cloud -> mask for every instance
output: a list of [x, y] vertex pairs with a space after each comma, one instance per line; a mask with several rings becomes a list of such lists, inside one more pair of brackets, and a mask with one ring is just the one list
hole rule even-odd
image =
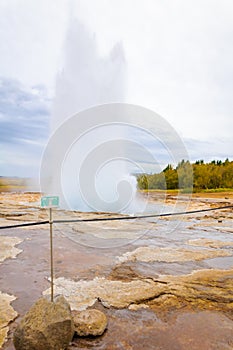
[[[124, 101], [150, 108], [165, 118], [177, 131], [183, 139], [190, 154], [191, 159], [232, 157], [233, 103], [233, 51], [232, 47], [233, 27], [232, 15], [233, 11], [233, 2], [229, 0], [198, 0], [194, 1], [188, 0], [148, 0], [144, 3], [138, 0], [88, 0], [78, 0], [72, 2], [67, 0], [48, 1], [2, 0], [0, 4], [1, 17], [0, 30], [0, 50], [1, 56], [0, 75], [8, 78], [1, 82], [0, 121], [1, 160], [6, 160], [9, 155], [27, 150], [27, 154], [40, 150], [45, 138], [48, 123], [46, 119], [47, 91], [54, 92], [55, 78], [63, 54], [62, 47], [69, 17], [80, 19], [95, 38], [97, 55], [100, 59], [105, 57], [114, 44], [119, 41], [123, 44], [127, 68], [124, 88], [125, 96]], [[83, 88], [80, 93], [84, 96], [88, 96], [87, 88]], [[95, 63], [91, 75], [95, 74]], [[81, 53], [85, 62], [85, 52]]]
[[232, 137], [222, 139], [220, 138], [211, 138], [205, 141], [196, 139], [189, 138], [185, 138], [183, 141], [188, 151], [190, 158], [192, 162], [203, 159], [205, 162], [209, 162], [213, 160], [224, 160], [227, 158], [233, 161], [233, 141]]
[[0, 74], [23, 82], [27, 86], [40, 83], [45, 85], [52, 90], [54, 86], [54, 79], [57, 71], [60, 54], [66, 26], [68, 11], [68, 4], [67, 0], [56, 0], [56, 2], [44, 0], [37, 1], [17, 0], [1, 0], [0, 5], [1, 20], [0, 25], [0, 49], [1, 57]]
[[38, 172], [40, 159], [44, 146], [48, 138], [49, 131], [50, 101], [46, 95], [46, 89], [42, 86], [35, 86], [29, 89], [25, 87], [16, 80], [4, 78], [0, 78], [0, 135], [1, 163], [1, 175], [30, 176], [34, 175]]

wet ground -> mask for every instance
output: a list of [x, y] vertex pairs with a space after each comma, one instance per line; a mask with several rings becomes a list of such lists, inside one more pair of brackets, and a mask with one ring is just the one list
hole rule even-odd
[[[54, 225], [54, 245], [55, 291], [62, 287], [61, 280], [66, 286], [66, 297], [72, 301], [73, 294], [84, 290], [89, 297], [93, 297], [91, 284], [95, 283], [94, 305], [102, 310], [108, 315], [109, 321], [108, 329], [103, 336], [96, 339], [86, 338], [75, 338], [69, 349], [157, 349], [224, 350], [233, 349], [233, 209], [223, 210], [178, 217], [148, 219], [142, 220], [66, 224]], [[50, 275], [49, 229], [46, 225], [38, 227], [1, 230], [0, 236], [17, 237], [23, 241], [16, 246], [22, 251], [14, 259], [8, 258], [0, 263], [0, 291], [17, 297], [11, 304], [20, 316], [10, 325], [9, 339], [1, 349], [10, 350], [14, 349], [12, 342], [12, 334], [18, 321], [50, 285], [48, 279]], [[21, 221], [30, 221], [48, 219], [47, 212], [38, 209], [38, 197], [32, 194], [18, 195], [9, 194], [0, 196], [0, 225], [12, 224]], [[233, 200], [225, 197], [216, 199], [194, 198], [188, 206], [192, 209], [197, 209], [232, 204]], [[75, 213], [67, 213], [59, 211], [54, 213], [54, 218], [71, 218], [104, 217], [107, 214]], [[99, 290], [101, 283], [107, 286], [108, 292]], [[172, 209], [173, 198], [169, 198], [166, 205]], [[151, 198], [152, 204], [157, 198]], [[68, 281], [72, 282], [72, 290]], [[127, 290], [128, 296], [123, 295]]]

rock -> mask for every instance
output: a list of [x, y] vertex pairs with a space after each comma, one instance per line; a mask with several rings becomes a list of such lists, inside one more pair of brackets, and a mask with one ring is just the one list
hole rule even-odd
[[11, 301], [17, 299], [13, 296], [0, 292], [0, 349], [1, 349], [7, 337], [7, 334], [9, 330], [8, 324], [12, 321], [17, 317], [17, 312], [13, 309], [11, 305], [10, 306]]
[[134, 251], [128, 252], [117, 258], [119, 262], [123, 263], [129, 261], [137, 262], [135, 261], [146, 262], [156, 262], [154, 261], [162, 262], [166, 262], [171, 263], [176, 262], [197, 261], [214, 258], [216, 257], [231, 256], [230, 252], [226, 250], [210, 250], [205, 249], [195, 250], [180, 248], [168, 248], [146, 247], [138, 247]]
[[97, 336], [102, 335], [107, 327], [107, 319], [106, 315], [102, 312], [98, 310], [94, 309], [88, 309], [90, 310], [78, 311], [72, 311], [73, 318], [74, 322], [74, 325], [76, 333], [80, 336]]
[[132, 281], [132, 280], [140, 278], [140, 275], [136, 272], [134, 270], [131, 266], [124, 264], [122, 265], [117, 265], [114, 267], [113, 268], [111, 274], [109, 275], [109, 279], [114, 280], [124, 281], [125, 282]]
[[[165, 288], [164, 283], [156, 283], [151, 279], [143, 278], [125, 282], [116, 280], [112, 280], [102, 277], [96, 277], [92, 280], [86, 281], [81, 280], [79, 281], [74, 281], [60, 277], [54, 280], [55, 288], [55, 293], [64, 295], [70, 303], [72, 310], [84, 311], [87, 307], [93, 306], [96, 301], [100, 300], [103, 306], [107, 308], [113, 307], [116, 308], [125, 308], [134, 303], [143, 303], [145, 300], [153, 298], [164, 292]], [[44, 292], [45, 295], [50, 293], [50, 288]]]
[[16, 258], [17, 255], [23, 251], [19, 249], [14, 246], [17, 245], [22, 242], [22, 239], [15, 237], [1, 236], [0, 239], [0, 262], [2, 262], [8, 258]]
[[188, 242], [187, 243], [194, 246], [200, 246], [212, 248], [216, 249], [229, 246], [233, 246], [233, 242], [231, 241], [223, 241], [214, 239], [204, 238], [200, 238], [198, 239], [188, 240]]
[[62, 350], [66, 348], [72, 339], [74, 334], [74, 326], [69, 304], [63, 296], [59, 296], [53, 303], [44, 298], [38, 300], [24, 317], [16, 329], [14, 335], [13, 339], [16, 350]]
[[149, 306], [143, 303], [139, 304], [132, 304], [127, 308], [132, 311], [136, 311], [142, 309], [148, 309], [149, 307]]
[[134, 307], [133, 304], [145, 304], [154, 309], [166, 310], [183, 307], [186, 305], [191, 305], [200, 309], [207, 309], [224, 311], [232, 313], [233, 307], [232, 291], [233, 289], [233, 269], [229, 270], [201, 269], [186, 275], [158, 275], [155, 279], [139, 277], [130, 281], [125, 282], [117, 280], [111, 280], [97, 277], [92, 280], [86, 281], [73, 281], [61, 277], [55, 280], [55, 287], [56, 293], [64, 294], [69, 301], [72, 309], [77, 310], [82, 310], [93, 304], [98, 300], [106, 307], [123, 308]]

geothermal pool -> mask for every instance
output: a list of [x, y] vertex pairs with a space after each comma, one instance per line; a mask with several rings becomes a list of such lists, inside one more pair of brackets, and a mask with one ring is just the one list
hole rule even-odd
[[[54, 236], [55, 293], [64, 294], [72, 308], [77, 310], [93, 307], [103, 310], [109, 318], [108, 329], [103, 336], [95, 339], [87, 338], [75, 338], [69, 348], [98, 349], [163, 349], [167, 350], [186, 349], [220, 349], [227, 350], [233, 347], [233, 315], [232, 311], [233, 287], [233, 243], [232, 209], [200, 213], [179, 217], [150, 218], [141, 220], [96, 222], [54, 225]], [[1, 230], [0, 291], [9, 296], [3, 300], [0, 293], [1, 310], [5, 310], [6, 318], [10, 323], [7, 337], [2, 349], [13, 350], [12, 333], [18, 321], [41, 295], [49, 293], [49, 234], [47, 226]], [[39, 194], [13, 194], [1, 194], [0, 203], [0, 225], [12, 224], [18, 222], [43, 220], [48, 218], [46, 211], [39, 208]], [[192, 198], [189, 204], [189, 209], [197, 209], [232, 204], [233, 199], [230, 195], [222, 198]], [[102, 213], [91, 213], [67, 212], [59, 210], [54, 213], [54, 219], [109, 217], [117, 215]], [[164, 210], [173, 209], [176, 198], [167, 196]], [[158, 206], [160, 199], [151, 194], [150, 204]], [[184, 197], [176, 209], [186, 206], [188, 200]], [[5, 330], [6, 320], [1, 333]]]

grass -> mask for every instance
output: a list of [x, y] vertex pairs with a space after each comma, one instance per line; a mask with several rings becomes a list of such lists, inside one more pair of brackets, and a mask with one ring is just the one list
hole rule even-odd
[[180, 194], [185, 195], [192, 195], [192, 197], [201, 197], [206, 198], [204, 197], [217, 198], [233, 198], [233, 189], [231, 188], [221, 188], [217, 189], [213, 189], [199, 190], [194, 190], [193, 192], [189, 190], [159, 190], [155, 189], [147, 190], [139, 190], [139, 192], [144, 193], [152, 193], [150, 194], [156, 193], [159, 195], [164, 194], [172, 196], [176, 196]]
[[233, 189], [231, 188], [219, 188], [215, 189], [206, 189], [198, 192], [210, 193], [214, 193], [225, 192], [233, 192]]

